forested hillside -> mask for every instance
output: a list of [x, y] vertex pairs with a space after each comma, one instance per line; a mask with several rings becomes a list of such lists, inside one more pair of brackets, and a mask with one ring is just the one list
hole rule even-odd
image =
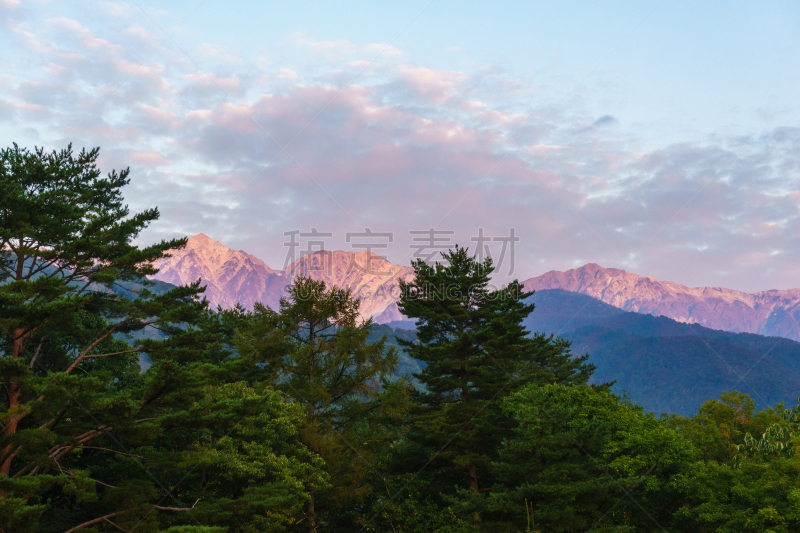
[[589, 353], [591, 362], [597, 366], [593, 379], [599, 382], [616, 381], [615, 392], [625, 390], [633, 401], [656, 413], [674, 413], [692, 416], [707, 398], [717, 397], [725, 391], [738, 390], [748, 393], [760, 408], [768, 407], [780, 402], [792, 403], [800, 392], [800, 343], [784, 338], [714, 330], [695, 324], [684, 324], [668, 318], [623, 311], [587, 296], [555, 289], [537, 291], [531, 299], [538, 306], [525, 323], [530, 330], [551, 332], [570, 340], [576, 353]]
[[115, 532], [214, 533], [291, 532], [468, 533], [635, 531], [750, 532], [799, 531], [800, 458], [794, 453], [800, 433], [800, 407], [756, 405], [748, 394], [732, 391], [705, 400], [692, 416], [658, 415], [615, 393], [604, 376], [614, 376], [648, 401], [669, 403], [729, 384], [736, 376], [693, 379], [716, 364], [695, 339], [715, 349], [759, 391], [771, 383], [779, 395], [793, 391], [795, 343], [769, 345], [770, 338], [733, 335], [610, 310], [596, 302], [544, 291], [530, 298], [517, 281], [497, 290], [490, 283], [494, 265], [456, 246], [436, 265], [414, 260], [409, 281], [402, 280], [398, 309], [418, 326], [414, 332], [363, 322], [359, 299], [350, 291], [303, 275], [294, 280], [279, 308], [210, 310], [199, 282], [179, 287], [149, 282], [154, 263], [187, 241], [178, 239], [139, 246], [133, 243], [160, 214], [155, 208], [132, 214], [121, 195], [130, 178], [127, 170], [103, 176], [97, 168], [98, 151], [29, 151], [15, 146], [0, 152], [0, 382], [3, 401], [0, 418], [0, 531], [31, 533]]

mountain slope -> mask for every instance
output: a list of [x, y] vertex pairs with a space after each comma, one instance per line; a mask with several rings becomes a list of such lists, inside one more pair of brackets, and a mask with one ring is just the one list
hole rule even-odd
[[390, 305], [396, 309], [395, 302], [399, 296], [399, 280], [410, 281], [413, 277], [413, 268], [394, 265], [380, 257], [365, 251], [356, 252], [334, 251], [325, 251], [310, 254], [294, 262], [284, 274], [287, 280], [300, 275], [305, 275], [314, 279], [325, 281], [328, 286], [334, 285], [351, 289], [354, 295], [361, 299], [361, 314], [365, 317], [376, 317], [376, 322], [381, 323], [388, 322], [395, 319], [393, 314], [385, 312]]
[[[231, 307], [238, 303], [249, 309], [257, 301], [275, 309], [292, 277], [302, 274], [325, 281], [329, 285], [348, 287], [362, 299], [362, 317], [372, 317], [378, 324], [404, 320], [395, 303], [399, 293], [399, 280], [411, 280], [414, 271], [409, 267], [398, 266], [367, 252], [321, 251], [300, 258], [284, 271], [273, 270], [261, 260], [242, 251], [234, 251], [200, 233], [190, 238], [186, 248], [156, 263], [160, 271], [154, 279], [178, 285], [192, 282], [200, 278], [207, 289], [206, 296], [213, 306]], [[800, 340], [800, 289], [766, 291], [753, 294], [717, 287], [692, 288], [616, 269], [605, 269], [593, 263], [580, 268], [562, 272], [552, 271], [524, 282], [526, 290], [559, 289], [587, 295], [623, 310], [668, 317], [684, 323], [695, 323], [714, 329], [737, 332], [748, 332]]]
[[[285, 289], [294, 277], [301, 275], [324, 281], [330, 286], [335, 285], [349, 288], [362, 300], [361, 314], [364, 318], [380, 315], [397, 300], [399, 279], [410, 280], [413, 275], [413, 269], [409, 267], [399, 267], [373, 254], [368, 256], [368, 252], [320, 251], [298, 259], [284, 271], [273, 270], [261, 260], [242, 251], [232, 250], [201, 233], [189, 238], [186, 248], [173, 251], [171, 257], [157, 261], [155, 265], [160, 271], [151, 278], [176, 285], [188, 284], [201, 279], [203, 286], [207, 287], [205, 295], [213, 307], [231, 308], [238, 303], [251, 310], [255, 302], [260, 302], [274, 309], [278, 307], [280, 298], [286, 294]], [[398, 312], [377, 319], [380, 323], [397, 319]]]
[[[633, 401], [656, 413], [666, 412], [692, 416], [705, 401], [717, 398], [725, 391], [737, 390], [749, 394], [760, 408], [772, 406], [781, 401], [792, 403], [800, 393], [800, 343], [788, 339], [747, 333], [735, 333], [711, 329], [695, 324], [682, 323], [669, 318], [624, 311], [586, 295], [557, 289], [537, 291], [530, 299], [536, 306], [534, 311], [524, 322], [529, 331], [556, 335], [572, 341], [574, 355], [589, 353], [589, 361], [598, 367], [592, 379], [595, 383], [616, 382], [612, 389], [618, 393], [627, 392]], [[413, 371], [413, 362], [404, 360], [404, 368]], [[392, 328], [380, 325], [382, 333], [391, 334]], [[395, 329], [396, 334], [408, 336], [407, 330]]]
[[528, 279], [524, 283], [526, 290], [559, 289], [587, 295], [624, 310], [669, 317], [680, 322], [695, 323], [714, 329], [737, 332], [745, 332], [784, 337], [800, 341], [800, 289], [766, 291], [753, 294], [717, 287], [690, 288], [673, 282], [661, 281], [651, 277], [642, 276], [617, 269], [604, 268], [590, 263], [580, 268], [562, 272], [552, 271], [538, 277]]
[[232, 308], [238, 302], [250, 309], [255, 301], [263, 301], [266, 295], [272, 295], [277, 292], [272, 281], [280, 273], [270, 268], [261, 260], [244, 252], [231, 250], [201, 233], [189, 238], [186, 248], [172, 251], [172, 257], [157, 261], [155, 265], [159, 272], [154, 279], [177, 285], [186, 285], [202, 278], [206, 291], [205, 295], [214, 307]]
[[794, 402], [800, 393], [800, 343], [788, 339], [747, 333], [733, 333], [680, 322], [668, 318], [623, 311], [589, 296], [556, 289], [537, 291], [531, 299], [537, 306], [525, 323], [529, 330], [556, 334], [573, 342], [573, 352], [577, 354], [590, 353], [589, 361], [598, 366], [593, 378], [597, 383], [615, 381], [614, 391], [626, 391], [634, 401], [657, 413], [672, 412], [691, 415], [707, 400], [717, 398], [724, 391], [737, 390], [749, 394], [759, 407], [773, 406], [779, 401]]

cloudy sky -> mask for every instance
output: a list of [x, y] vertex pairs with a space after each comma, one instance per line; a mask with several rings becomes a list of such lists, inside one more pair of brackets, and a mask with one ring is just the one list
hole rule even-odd
[[[431, 0], [396, 2], [222, 2], [215, 0], [144, 2], [64, 2], [0, 0], [0, 133], [3, 145], [101, 147], [102, 169], [131, 167], [133, 181], [125, 193], [133, 210], [158, 205], [163, 217], [144, 234], [143, 241], [200, 233], [260, 257], [275, 269], [284, 267], [290, 231], [330, 233], [331, 237], [296, 237], [301, 250], [322, 239], [330, 250], [385, 243], [389, 260], [407, 265], [429, 238], [409, 232], [436, 230], [439, 244], [460, 243], [474, 248], [481, 228], [489, 251], [498, 260], [505, 237], [516, 234], [513, 277], [522, 279], [591, 262], [691, 285], [722, 286], [749, 291], [800, 286], [800, 7], [792, 2], [486, 2]], [[501, 269], [505, 277], [512, 266], [508, 248]], [[383, 235], [358, 238], [366, 229]]]

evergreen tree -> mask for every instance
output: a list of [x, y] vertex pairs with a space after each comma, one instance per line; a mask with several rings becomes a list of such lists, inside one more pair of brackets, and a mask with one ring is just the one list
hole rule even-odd
[[[120, 192], [128, 182], [128, 170], [102, 177], [96, 166], [98, 149], [73, 154], [71, 147], [60, 152], [28, 151], [15, 146], [0, 152], [0, 382], [6, 403], [0, 409], [0, 527], [7, 531], [61, 532], [75, 529], [156, 531], [174, 524], [198, 524], [201, 519], [219, 525], [220, 516], [231, 531], [257, 529], [265, 532], [297, 521], [309, 486], [326, 483], [319, 459], [298, 441], [302, 414], [267, 385], [238, 383], [249, 363], [229, 349], [230, 336], [243, 320], [240, 312], [210, 313], [198, 283], [159, 290], [144, 277], [156, 273], [151, 263], [187, 242], [182, 238], [139, 248], [132, 242], [158, 215], [157, 208], [131, 215]], [[141, 372], [140, 355], [152, 362], [147, 372]]]
[[[386, 347], [385, 337], [373, 343], [368, 342], [373, 321], [359, 319], [360, 301], [347, 289], [326, 286], [324, 282], [301, 276], [288, 289], [288, 298], [281, 299], [280, 310], [276, 312], [256, 303], [252, 329], [240, 337], [239, 348], [244, 353], [254, 353], [263, 367], [263, 374], [273, 381], [276, 387], [304, 408], [306, 417], [301, 433], [301, 442], [325, 459], [331, 485], [312, 488], [306, 509], [305, 526], [310, 533], [314, 533], [342, 502], [363, 497], [368, 487], [362, 480], [369, 463], [370, 448], [381, 435], [369, 427], [380, 407], [390, 408], [393, 400], [380, 394], [382, 380], [392, 375], [397, 366], [397, 350]], [[399, 388], [394, 388], [400, 395], [404, 392]]]
[[575, 384], [586, 383], [594, 368], [585, 362], [588, 356], [572, 357], [568, 342], [539, 334], [531, 336], [522, 323], [535, 307], [524, 302], [528, 294], [517, 280], [502, 289], [490, 290], [490, 277], [494, 269], [490, 257], [480, 263], [463, 248], [457, 247], [443, 256], [447, 264], [429, 265], [420, 260], [413, 262], [415, 277], [410, 283], [401, 282], [401, 297], [397, 307], [407, 316], [417, 320], [417, 342], [398, 340], [411, 356], [427, 364], [423, 371], [415, 375], [426, 388], [420, 395], [421, 408], [414, 421], [413, 437], [425, 450], [423, 464], [430, 462], [425, 468], [442, 471], [442, 484], [466, 484], [475, 495], [491, 486], [491, 462], [503, 436], [503, 417], [499, 406], [503, 397], [529, 383], [552, 383]]

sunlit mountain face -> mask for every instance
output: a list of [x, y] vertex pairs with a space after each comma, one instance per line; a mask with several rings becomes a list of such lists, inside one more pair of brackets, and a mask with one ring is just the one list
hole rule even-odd
[[800, 289], [770, 290], [752, 294], [720, 287], [688, 287], [680, 284], [631, 273], [619, 269], [603, 268], [595, 264], [587, 264], [580, 268], [563, 272], [552, 271], [524, 282], [527, 290], [558, 289], [585, 294], [624, 310], [671, 318], [680, 322], [699, 324], [709, 328], [734, 332], [744, 332], [800, 340]]
[[[362, 318], [373, 317], [376, 323], [387, 323], [405, 319], [395, 306], [399, 295], [399, 280], [411, 280], [414, 271], [408, 266], [399, 266], [368, 252], [320, 251], [297, 259], [284, 270], [273, 269], [260, 259], [243, 251], [232, 250], [201, 233], [190, 238], [186, 248], [172, 252], [172, 257], [161, 260], [157, 266], [161, 271], [153, 278], [177, 285], [190, 283], [200, 279], [206, 288], [206, 296], [213, 307], [231, 308], [238, 303], [249, 309], [257, 301], [276, 309], [281, 297], [286, 295], [286, 287], [295, 276], [304, 275], [338, 286], [351, 289], [361, 300]], [[580, 268], [566, 271], [551, 271], [523, 282], [527, 290], [557, 289], [583, 294], [626, 311], [667, 317], [680, 322], [696, 324], [723, 331], [754, 333], [800, 340], [800, 289], [778, 290], [749, 293], [718, 287], [690, 287], [591, 263]]]

